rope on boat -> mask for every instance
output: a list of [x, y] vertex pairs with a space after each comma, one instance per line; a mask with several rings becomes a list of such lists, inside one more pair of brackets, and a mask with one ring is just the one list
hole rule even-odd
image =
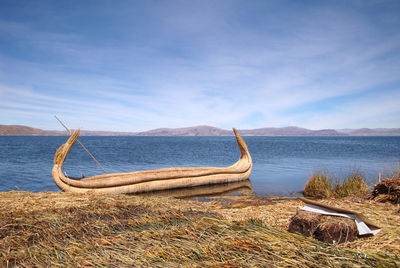
[[[88, 150], [79, 140], [79, 138], [77, 141], [82, 147], [91, 157], [99, 166], [104, 172], [105, 173], [107, 174], [106, 170], [104, 169], [98, 161]], [[63, 125], [63, 123], [55, 114], [54, 116], [61, 125], [68, 131], [71, 136], [72, 132], [64, 123]]]

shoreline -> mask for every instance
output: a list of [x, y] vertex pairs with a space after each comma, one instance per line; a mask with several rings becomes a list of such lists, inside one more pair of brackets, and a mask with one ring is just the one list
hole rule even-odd
[[[389, 266], [400, 265], [400, 220], [399, 205], [377, 202], [360, 198], [326, 199], [321, 201], [327, 204], [346, 207], [360, 212], [382, 227], [382, 231], [375, 236], [361, 238], [352, 242], [336, 245], [330, 245], [299, 235], [287, 232], [289, 220], [304, 203], [291, 197], [287, 198], [261, 198], [254, 196], [241, 196], [213, 197], [211, 201], [203, 202], [165, 197], [154, 196], [74, 194], [61, 192], [42, 192], [38, 193], [12, 191], [0, 193], [0, 264], [33, 265], [45, 264], [58, 266], [69, 265], [81, 266], [93, 264], [106, 265], [114, 265], [175, 266], [179, 264], [204, 266], [223, 265], [240, 266], [263, 265], [310, 265], [320, 263], [332, 265], [345, 259], [347, 263], [371, 266]], [[271, 250], [274, 254], [268, 255]]]

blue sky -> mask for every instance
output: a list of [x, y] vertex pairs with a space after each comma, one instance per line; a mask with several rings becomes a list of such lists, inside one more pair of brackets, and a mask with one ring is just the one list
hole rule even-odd
[[71, 127], [96, 130], [138, 131], [161, 127], [182, 127], [198, 125], [210, 125], [228, 129], [232, 127], [247, 128], [298, 126], [314, 129], [330, 128], [389, 127], [400, 127], [400, 1], [129, 1], [2, 1], [0, 3], [0, 124], [20, 124], [46, 129], [62, 129], [52, 115], [57, 115]]

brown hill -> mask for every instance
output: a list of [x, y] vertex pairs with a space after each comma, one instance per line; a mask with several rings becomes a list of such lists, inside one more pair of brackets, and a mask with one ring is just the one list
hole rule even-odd
[[60, 131], [48, 131], [21, 125], [0, 125], [0, 136], [58, 136], [65, 135], [65, 133]]
[[373, 129], [367, 128], [362, 128], [360, 129], [349, 130], [347, 133], [347, 134], [353, 136], [399, 136], [400, 134], [400, 128], [377, 128]]
[[[360, 129], [349, 129], [337, 130], [331, 129], [313, 130], [291, 126], [292, 127], [274, 128], [244, 129], [239, 131], [241, 135], [246, 136], [336, 136], [340, 135], [345, 136], [400, 136], [400, 128], [382, 128], [370, 129], [366, 128]], [[233, 134], [232, 130], [227, 130], [204, 125], [202, 126], [180, 128], [162, 128], [141, 132], [125, 132], [103, 131], [97, 131], [81, 130], [81, 135], [84, 136], [232, 136]], [[43, 130], [26, 126], [16, 125], [0, 125], [0, 136], [10, 136], [14, 135], [23, 136], [55, 136], [66, 135], [66, 131], [51, 131]]]
[[295, 136], [310, 135], [312, 132], [312, 130], [296, 127], [292, 127], [274, 128], [271, 127], [267, 128], [254, 129], [246, 130], [241, 130], [242, 135], [253, 136]]
[[81, 130], [81, 136], [133, 136], [137, 135], [137, 132], [124, 132], [106, 131], [95, 131], [85, 130]]
[[307, 129], [293, 126], [289, 126], [291, 127], [273, 128], [264, 128], [249, 130], [241, 130], [242, 135], [249, 136], [332, 136], [345, 135], [347, 134], [337, 132], [337, 131], [332, 129], [314, 130]]
[[169, 128], [161, 128], [143, 132], [140, 132], [135, 135], [139, 136], [228, 136], [233, 135], [232, 131], [225, 130], [214, 127], [208, 126], [194, 126], [196, 127], [176, 128], [173, 129]]

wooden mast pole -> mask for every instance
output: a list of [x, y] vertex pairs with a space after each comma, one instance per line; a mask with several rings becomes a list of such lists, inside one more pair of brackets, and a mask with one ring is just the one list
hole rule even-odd
[[[107, 174], [106, 170], [105, 170], [97, 160], [79, 140], [79, 138], [77, 141], [82, 147], [91, 157], [99, 166], [104, 172], [105, 173]], [[64, 124], [63, 123], [55, 114], [54, 116], [59, 123], [68, 131], [70, 135], [72, 134], [71, 130]]]

